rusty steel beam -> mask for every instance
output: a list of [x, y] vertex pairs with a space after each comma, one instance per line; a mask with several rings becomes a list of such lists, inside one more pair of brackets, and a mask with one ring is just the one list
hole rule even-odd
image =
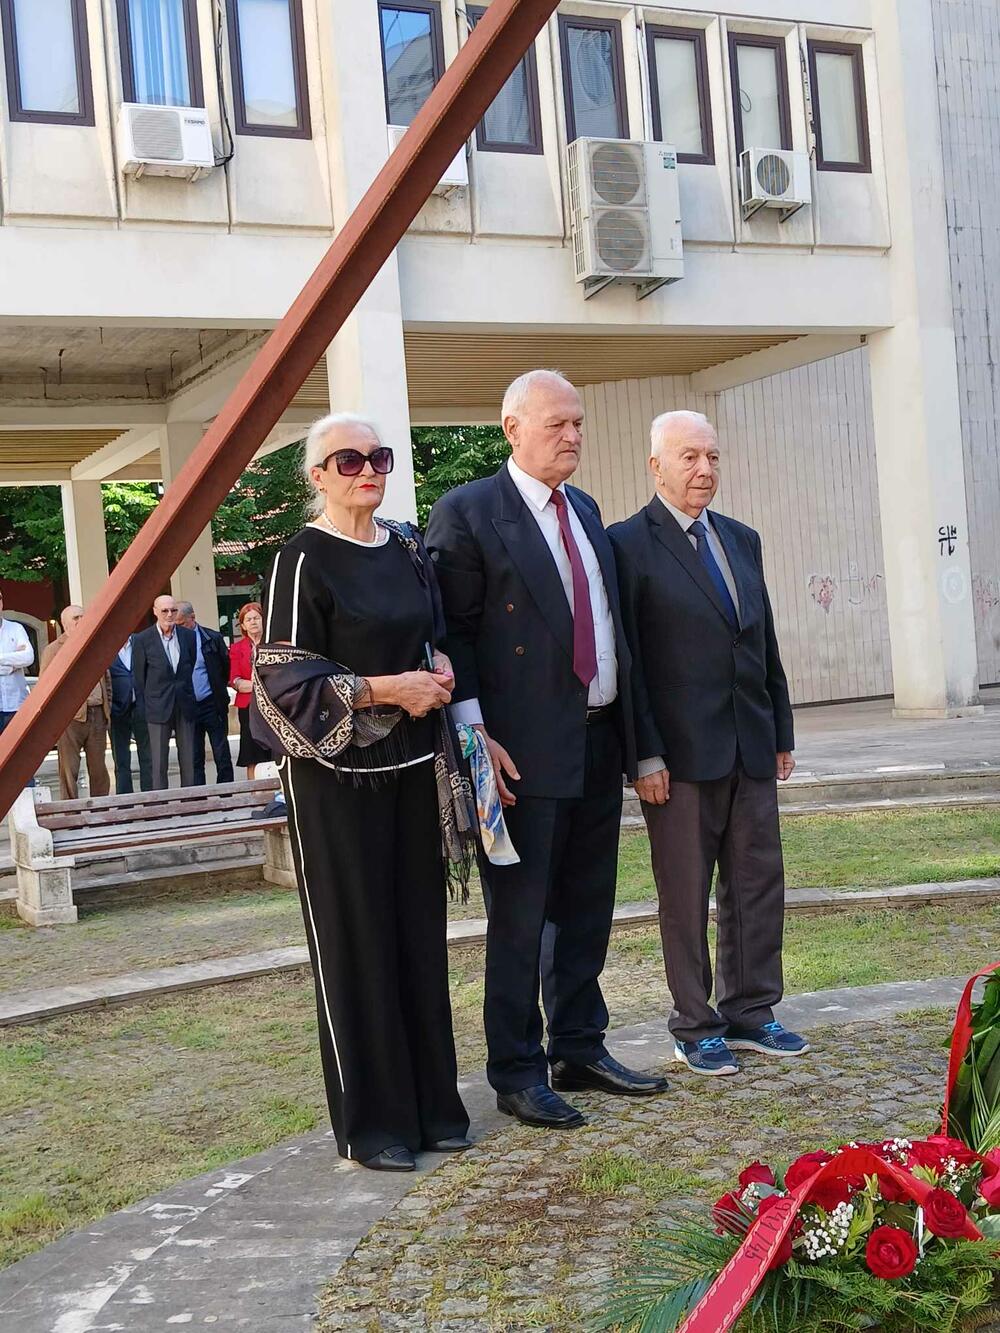
[[74, 632], [0, 739], [0, 812], [9, 809], [145, 609], [164, 586], [355, 307], [456, 154], [556, 8], [559, 0], [493, 0], [486, 12], [284, 318], [279, 323]]

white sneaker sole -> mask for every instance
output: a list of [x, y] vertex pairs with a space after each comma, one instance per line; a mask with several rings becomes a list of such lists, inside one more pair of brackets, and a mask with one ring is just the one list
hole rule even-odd
[[807, 1042], [800, 1050], [781, 1050], [759, 1044], [747, 1039], [727, 1039], [727, 1043], [731, 1049], [749, 1050], [767, 1056], [779, 1058], [795, 1058], [809, 1053], [811, 1048]]
[[685, 1053], [675, 1047], [673, 1061], [682, 1063], [694, 1072], [701, 1075], [714, 1077], [719, 1076], [731, 1076], [740, 1072], [739, 1066], [735, 1064], [714, 1069], [705, 1068], [691, 1063]]

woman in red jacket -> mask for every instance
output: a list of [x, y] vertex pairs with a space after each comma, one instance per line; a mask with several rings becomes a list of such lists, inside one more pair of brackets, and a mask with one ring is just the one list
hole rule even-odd
[[264, 626], [262, 608], [258, 602], [249, 602], [239, 609], [237, 620], [243, 636], [234, 642], [230, 651], [230, 685], [235, 689], [240, 728], [240, 744], [236, 765], [246, 767], [248, 780], [254, 778], [256, 765], [272, 760], [271, 752], [251, 735], [249, 724], [249, 706], [252, 695], [252, 666], [254, 653], [262, 639]]

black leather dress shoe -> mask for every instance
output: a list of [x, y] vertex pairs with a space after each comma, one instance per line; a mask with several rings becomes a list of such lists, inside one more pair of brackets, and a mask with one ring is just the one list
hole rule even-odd
[[391, 1145], [371, 1158], [361, 1161], [361, 1165], [371, 1170], [403, 1172], [415, 1170], [416, 1163], [413, 1154], [403, 1145]]
[[549, 1128], [572, 1128], [584, 1123], [584, 1117], [580, 1112], [557, 1095], [544, 1083], [511, 1093], [497, 1093], [497, 1107], [500, 1112], [513, 1117], [528, 1125]]
[[472, 1141], [466, 1137], [449, 1137], [439, 1140], [426, 1142], [424, 1146], [426, 1151], [441, 1153], [449, 1153], [460, 1152], [472, 1147]]
[[606, 1054], [599, 1060], [586, 1065], [580, 1065], [560, 1060], [555, 1061], [552, 1066], [552, 1086], [561, 1091], [597, 1090], [615, 1095], [634, 1096], [649, 1096], [667, 1091], [669, 1085], [665, 1078], [647, 1073], [630, 1070]]

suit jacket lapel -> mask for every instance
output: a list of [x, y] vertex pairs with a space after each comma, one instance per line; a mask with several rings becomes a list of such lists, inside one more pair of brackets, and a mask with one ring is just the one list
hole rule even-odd
[[552, 555], [535, 519], [504, 465], [496, 475], [499, 501], [498, 511], [493, 521], [495, 529], [544, 618], [567, 653], [573, 657], [573, 620], [566, 594]]
[[679, 562], [729, 625], [731, 620], [707, 571], [698, 556], [688, 536], [655, 494], [645, 510], [655, 537]]

